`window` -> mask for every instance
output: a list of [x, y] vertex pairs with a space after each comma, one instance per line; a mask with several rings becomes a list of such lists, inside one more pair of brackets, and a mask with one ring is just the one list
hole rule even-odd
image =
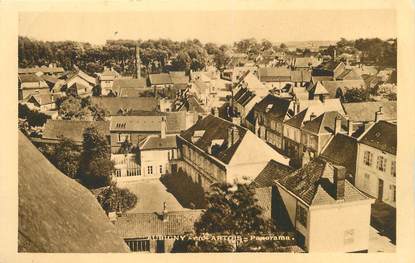
[[386, 158], [383, 156], [378, 156], [377, 159], [377, 169], [381, 171], [385, 171], [386, 169]]
[[394, 185], [390, 185], [390, 198], [392, 202], [396, 202], [396, 186]]
[[126, 242], [132, 252], [149, 251], [150, 251], [150, 240], [127, 240]]
[[139, 176], [140, 174], [140, 170], [137, 168], [133, 168], [135, 169], [131, 169], [127, 170], [127, 176]]
[[114, 173], [116, 177], [121, 177], [121, 170], [119, 169], [115, 169]]
[[160, 174], [163, 174], [163, 166], [161, 164], [159, 167]]
[[298, 205], [297, 208], [297, 218], [298, 222], [299, 222], [305, 227], [307, 227], [307, 210], [303, 207]]
[[152, 166], [148, 166], [147, 169], [147, 173], [149, 174], [153, 174], [153, 167]]
[[355, 233], [354, 229], [349, 229], [344, 232], [344, 244], [352, 244], [354, 241], [354, 231]]
[[120, 134], [122, 133], [118, 134], [118, 142], [123, 142], [127, 140], [129, 140], [129, 134]]
[[371, 166], [372, 164], [373, 158], [373, 154], [371, 152], [367, 151], [365, 151], [364, 154], [364, 162], [367, 166]]
[[396, 161], [392, 161], [391, 164], [391, 175], [394, 177], [396, 177]]

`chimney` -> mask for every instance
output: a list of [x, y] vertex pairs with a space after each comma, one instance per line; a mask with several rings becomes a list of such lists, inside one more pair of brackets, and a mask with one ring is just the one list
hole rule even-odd
[[344, 201], [345, 184], [346, 168], [342, 166], [334, 166], [334, 171], [333, 180], [335, 188], [335, 199], [338, 201]]
[[228, 128], [228, 138], [227, 136], [228, 144], [228, 148], [235, 144], [239, 139], [239, 132], [237, 127], [233, 125]]
[[236, 117], [232, 117], [232, 123], [236, 125], [241, 125], [241, 118], [238, 116], [234, 116]]
[[161, 136], [159, 136], [163, 139], [166, 138], [166, 116], [162, 116], [161, 123]]
[[168, 215], [167, 206], [166, 202], [163, 202], [163, 206], [162, 217], [163, 222], [167, 222], [168, 220]]
[[375, 122], [377, 122], [381, 120], [383, 120], [384, 116], [383, 115], [383, 108], [381, 105], [379, 108], [379, 112], [378, 110], [375, 114]]
[[341, 119], [340, 115], [337, 115], [335, 119], [334, 134], [338, 134], [341, 130]]
[[214, 115], [215, 117], [219, 117], [219, 111], [218, 107], [214, 107], [213, 110]]
[[352, 136], [353, 132], [353, 124], [351, 120], [349, 118], [347, 121], [348, 132], [348, 136]]
[[313, 111], [310, 116], [310, 121], [317, 117]]

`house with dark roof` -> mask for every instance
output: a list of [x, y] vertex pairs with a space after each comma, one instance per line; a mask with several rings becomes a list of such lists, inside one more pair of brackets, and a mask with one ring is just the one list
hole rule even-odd
[[352, 134], [354, 137], [358, 137], [369, 127], [374, 123], [379, 120], [384, 120], [392, 123], [396, 123], [397, 119], [397, 105], [396, 101], [379, 101], [375, 102], [367, 102], [347, 103], [343, 103], [343, 107], [345, 112], [349, 118], [350, 125]]
[[288, 231], [294, 231], [298, 245], [308, 252], [321, 252], [329, 250], [333, 252], [368, 252], [371, 205], [374, 200], [361, 192], [346, 179], [346, 168], [318, 158], [309, 162], [302, 168], [275, 180], [276, 201], [274, 219], [277, 225]]
[[28, 98], [30, 95], [41, 94], [48, 94], [50, 93], [48, 84], [41, 78], [34, 74], [24, 74], [18, 76], [18, 99], [21, 100]]
[[289, 99], [285, 99], [274, 96], [269, 94], [256, 104], [249, 113], [246, 118], [245, 124], [247, 124], [247, 127], [259, 137], [270, 144], [281, 150], [283, 143], [283, 122], [288, 119], [291, 102]]
[[164, 253], [174, 252], [174, 249], [176, 242], [180, 242], [175, 237], [194, 234], [194, 224], [200, 217], [202, 213], [202, 210], [168, 211], [165, 205], [161, 212], [143, 213], [128, 213], [116, 218], [113, 222], [118, 235], [122, 237], [129, 247], [131, 252], [141, 252]]
[[18, 137], [18, 234], [18, 252], [35, 253], [112, 253], [129, 252], [128, 248], [115, 227], [110, 221], [92, 193], [77, 182], [62, 173], [51, 164], [20, 131]]
[[358, 139], [357, 159], [356, 164], [355, 184], [357, 188], [380, 201], [385, 203], [393, 207], [396, 207], [396, 168], [397, 138], [397, 125], [380, 119], [364, 132]]
[[30, 95], [27, 100], [27, 104], [29, 104], [31, 109], [32, 108], [33, 108], [41, 112], [48, 111], [56, 109], [56, 105], [55, 102], [57, 98], [61, 97], [60, 94], [56, 94], [50, 93], [49, 94], [45, 93], [46, 94], [36, 94]]
[[[307, 145], [313, 145], [318, 152], [320, 152], [322, 147], [321, 145], [317, 144], [317, 138], [313, 135], [306, 139], [302, 138], [302, 130], [306, 123], [310, 122], [319, 117], [319, 119], [312, 123], [313, 131], [315, 131], [315, 127], [319, 127], [318, 132], [322, 124], [322, 119], [327, 120], [321, 116], [323, 113], [332, 111], [337, 112], [343, 115], [345, 114], [339, 99], [327, 99], [323, 101], [319, 100], [302, 100], [304, 101], [296, 100], [292, 101], [289, 112], [291, 116], [283, 123], [284, 134], [283, 143], [283, 149], [285, 154], [298, 161], [302, 160], [302, 149], [304, 149], [304, 143]], [[306, 127], [311, 127], [310, 124]], [[332, 124], [334, 126], [334, 119]], [[323, 131], [324, 127], [320, 130]]]
[[[273, 159], [283, 164], [288, 164], [289, 160], [277, 152], [250, 131], [245, 128], [220, 118], [212, 115], [208, 115], [189, 128], [178, 135], [178, 148], [182, 155], [182, 160], [177, 167], [193, 179], [194, 182], [199, 183], [206, 191], [211, 184], [218, 182], [227, 182], [232, 184], [236, 181], [243, 182], [250, 181], [265, 167], [269, 160]], [[251, 150], [255, 148], [255, 152]]]

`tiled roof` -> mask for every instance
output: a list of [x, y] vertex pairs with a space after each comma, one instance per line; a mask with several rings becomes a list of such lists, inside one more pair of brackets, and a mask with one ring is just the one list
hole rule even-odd
[[336, 111], [329, 111], [323, 113], [317, 117], [310, 121], [306, 121], [304, 124], [303, 129], [310, 132], [317, 134], [326, 133], [334, 133], [335, 123], [336, 118], [338, 115], [341, 119], [341, 132], [343, 132], [347, 131], [347, 121], [344, 116], [343, 116], [339, 113]]
[[173, 84], [185, 84], [189, 83], [189, 77], [185, 75], [185, 72], [183, 71], [180, 71], [176, 72], [169, 72], [170, 77]]
[[153, 111], [158, 108], [158, 102], [156, 98], [152, 97], [92, 97], [91, 100], [93, 104], [97, 104], [104, 109], [109, 111], [111, 115], [119, 115], [122, 109], [130, 110]]
[[234, 97], [234, 100], [238, 103], [243, 106], [245, 106], [255, 97], [255, 93], [250, 90], [247, 88], [241, 88]]
[[294, 62], [294, 66], [297, 67], [307, 68], [311, 66], [314, 67], [319, 65], [320, 63], [320, 62], [317, 58], [313, 57], [297, 57], [299, 58], [295, 58]]
[[266, 166], [265, 167], [253, 181], [253, 185], [258, 188], [267, 187], [269, 187], [273, 185], [275, 180], [277, 180], [292, 173], [294, 169], [290, 167], [280, 163], [274, 160], [270, 160]]
[[206, 113], [205, 109], [202, 107], [195, 97], [191, 96], [191, 97], [186, 98], [186, 100], [178, 109], [178, 111], [190, 111], [199, 113], [204, 114]]
[[83, 253], [128, 252], [129, 250], [90, 191], [72, 179], [63, 174], [52, 165], [20, 131], [18, 137], [18, 252], [69, 253]]
[[352, 69], [346, 69], [340, 74], [336, 77], [336, 79], [341, 80], [362, 80], [362, 79], [361, 75], [356, 72], [356, 70]]
[[265, 67], [263, 68], [259, 68], [258, 71], [258, 76], [260, 81], [263, 82], [271, 82], [286, 81], [290, 81], [291, 79], [291, 72], [288, 68], [284, 67]]
[[49, 119], [45, 124], [43, 133], [42, 138], [52, 140], [59, 140], [62, 136], [70, 139], [75, 142], [79, 143], [83, 141], [83, 134], [84, 130], [88, 127], [97, 127], [98, 131], [105, 135], [109, 135], [109, 122], [105, 121], [89, 121], [67, 120], [54, 120]]
[[30, 82], [38, 82], [42, 81], [42, 78], [41, 78], [34, 74], [27, 74], [23, 75], [19, 75], [19, 79], [21, 83]]
[[342, 134], [338, 133], [333, 138], [328, 144], [323, 151], [320, 156], [325, 159], [336, 165], [340, 165], [346, 168], [348, 173], [354, 174], [355, 173], [357, 153], [357, 142], [356, 138]]
[[169, 73], [160, 73], [158, 74], [149, 74], [149, 78], [151, 85], [158, 85], [171, 84], [173, 83]]
[[169, 135], [164, 138], [162, 138], [159, 136], [148, 136], [147, 138], [140, 147], [140, 150], [151, 150], [168, 149], [177, 148], [177, 146], [176, 135]]
[[148, 132], [160, 132], [161, 128], [161, 122], [164, 117], [162, 116], [111, 116], [110, 127], [111, 132], [116, 131], [132, 131], [139, 132], [137, 131]]
[[126, 88], [145, 88], [147, 87], [145, 79], [134, 79], [118, 78], [120, 79], [115, 79], [113, 85], [113, 90], [118, 91], [121, 89]]
[[73, 89], [77, 91], [77, 92], [82, 91], [80, 94], [83, 94], [88, 92], [89, 89], [90, 88], [80, 83], [76, 82], [72, 84], [69, 88], [70, 90]]
[[18, 74], [28, 74], [40, 72], [47, 73], [60, 73], [64, 72], [64, 69], [61, 67], [34, 67], [32, 68], [19, 68], [18, 70]]
[[348, 89], [359, 88], [357, 89], [364, 88], [365, 88], [365, 84], [363, 80], [361, 79], [359, 80], [334, 80], [322, 81], [324, 88], [328, 91], [330, 98], [334, 98], [336, 97], [337, 89], [341, 89], [344, 95]]
[[[277, 180], [277, 182], [296, 195], [301, 200], [310, 205], [321, 205], [336, 204], [336, 200], [334, 196], [335, 187], [333, 181], [334, 168], [330, 163], [320, 158], [318, 158], [309, 162], [302, 168], [289, 175]], [[355, 188], [352, 184], [345, 180], [344, 202], [350, 202], [370, 199], [368, 197]]]
[[383, 101], [381, 102], [369, 102], [347, 103], [343, 103], [343, 107], [346, 113], [349, 117], [351, 121], [356, 122], [371, 122], [375, 120], [375, 115], [378, 110], [382, 107], [382, 109], [384, 120], [397, 120], [397, 105], [396, 101]]
[[[196, 131], [205, 131], [201, 137], [195, 142], [193, 144], [208, 154], [208, 148], [212, 145], [212, 141], [220, 139], [224, 141], [220, 149], [214, 156], [223, 162], [227, 164], [229, 163], [237, 149], [240, 143], [243, 139], [247, 131], [246, 129], [240, 126], [234, 124], [223, 119], [216, 117], [212, 115], [209, 115], [204, 118], [200, 120], [194, 125], [185, 131], [184, 131], [179, 135], [192, 144], [192, 137]], [[239, 135], [239, 139], [231, 147], [227, 148], [228, 136], [228, 128], [233, 126], [237, 128]]]
[[121, 88], [120, 90], [119, 88], [118, 95], [120, 97], [142, 97], [145, 92], [150, 90], [147, 88]]
[[53, 95], [48, 93], [46, 94], [36, 94], [32, 95], [28, 98], [29, 102], [32, 98], [40, 105], [46, 105], [54, 103], [56, 98], [61, 97], [60, 95], [56, 94]]
[[334, 60], [330, 60], [325, 62], [324, 62], [320, 64], [317, 68], [317, 69], [321, 70], [332, 71], [336, 69], [340, 64], [344, 64], [343, 62], [333, 61]]
[[167, 131], [170, 133], [178, 133], [184, 130], [189, 127], [186, 127], [186, 118], [190, 118], [195, 116], [186, 115], [188, 114], [185, 112], [166, 112], [166, 119]]
[[292, 127], [301, 128], [302, 125], [304, 121], [307, 111], [307, 109], [305, 109], [288, 120], [284, 123]]
[[386, 121], [379, 121], [372, 126], [371, 126], [367, 132], [363, 134], [361, 138], [359, 138], [359, 143], [365, 144], [380, 150], [385, 151], [391, 154], [396, 155], [397, 147], [397, 125], [390, 123]]
[[291, 73], [291, 81], [294, 82], [303, 82], [310, 81], [311, 79], [311, 72], [307, 70], [292, 70]]
[[124, 239], [132, 238], [147, 237], [153, 235], [180, 235], [194, 232], [194, 223], [200, 218], [202, 211], [200, 210], [188, 210], [184, 211], [168, 212], [167, 221], [163, 222], [161, 212], [147, 213], [142, 213], [126, 214], [120, 217], [118, 217], [114, 224], [117, 232]]

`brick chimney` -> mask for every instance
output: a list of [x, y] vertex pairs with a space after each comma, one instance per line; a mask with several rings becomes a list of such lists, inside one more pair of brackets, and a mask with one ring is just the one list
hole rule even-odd
[[167, 128], [166, 125], [167, 127], [166, 122], [166, 116], [162, 116], [161, 123], [161, 127], [160, 131], [161, 133], [160, 137], [163, 139], [166, 138], [166, 132]]
[[334, 171], [333, 180], [335, 188], [335, 199], [338, 201], [344, 201], [345, 189], [345, 182], [346, 172], [346, 168], [342, 166], [334, 166]]
[[167, 222], [168, 220], [168, 215], [167, 206], [166, 202], [163, 202], [163, 206], [162, 217], [163, 222]]
[[334, 134], [336, 134], [340, 133], [341, 129], [341, 119], [340, 115], [337, 115], [335, 119]]
[[218, 107], [214, 107], [213, 109], [213, 113], [215, 117], [219, 117], [219, 111]]
[[379, 109], [375, 114], [375, 122], [377, 122], [384, 119], [383, 112], [383, 107], [381, 106], [380, 105]]
[[233, 125], [228, 128], [228, 138], [227, 136], [228, 144], [228, 148], [235, 144], [239, 139], [239, 131], [237, 127]]
[[313, 111], [310, 116], [310, 121], [317, 117]]

